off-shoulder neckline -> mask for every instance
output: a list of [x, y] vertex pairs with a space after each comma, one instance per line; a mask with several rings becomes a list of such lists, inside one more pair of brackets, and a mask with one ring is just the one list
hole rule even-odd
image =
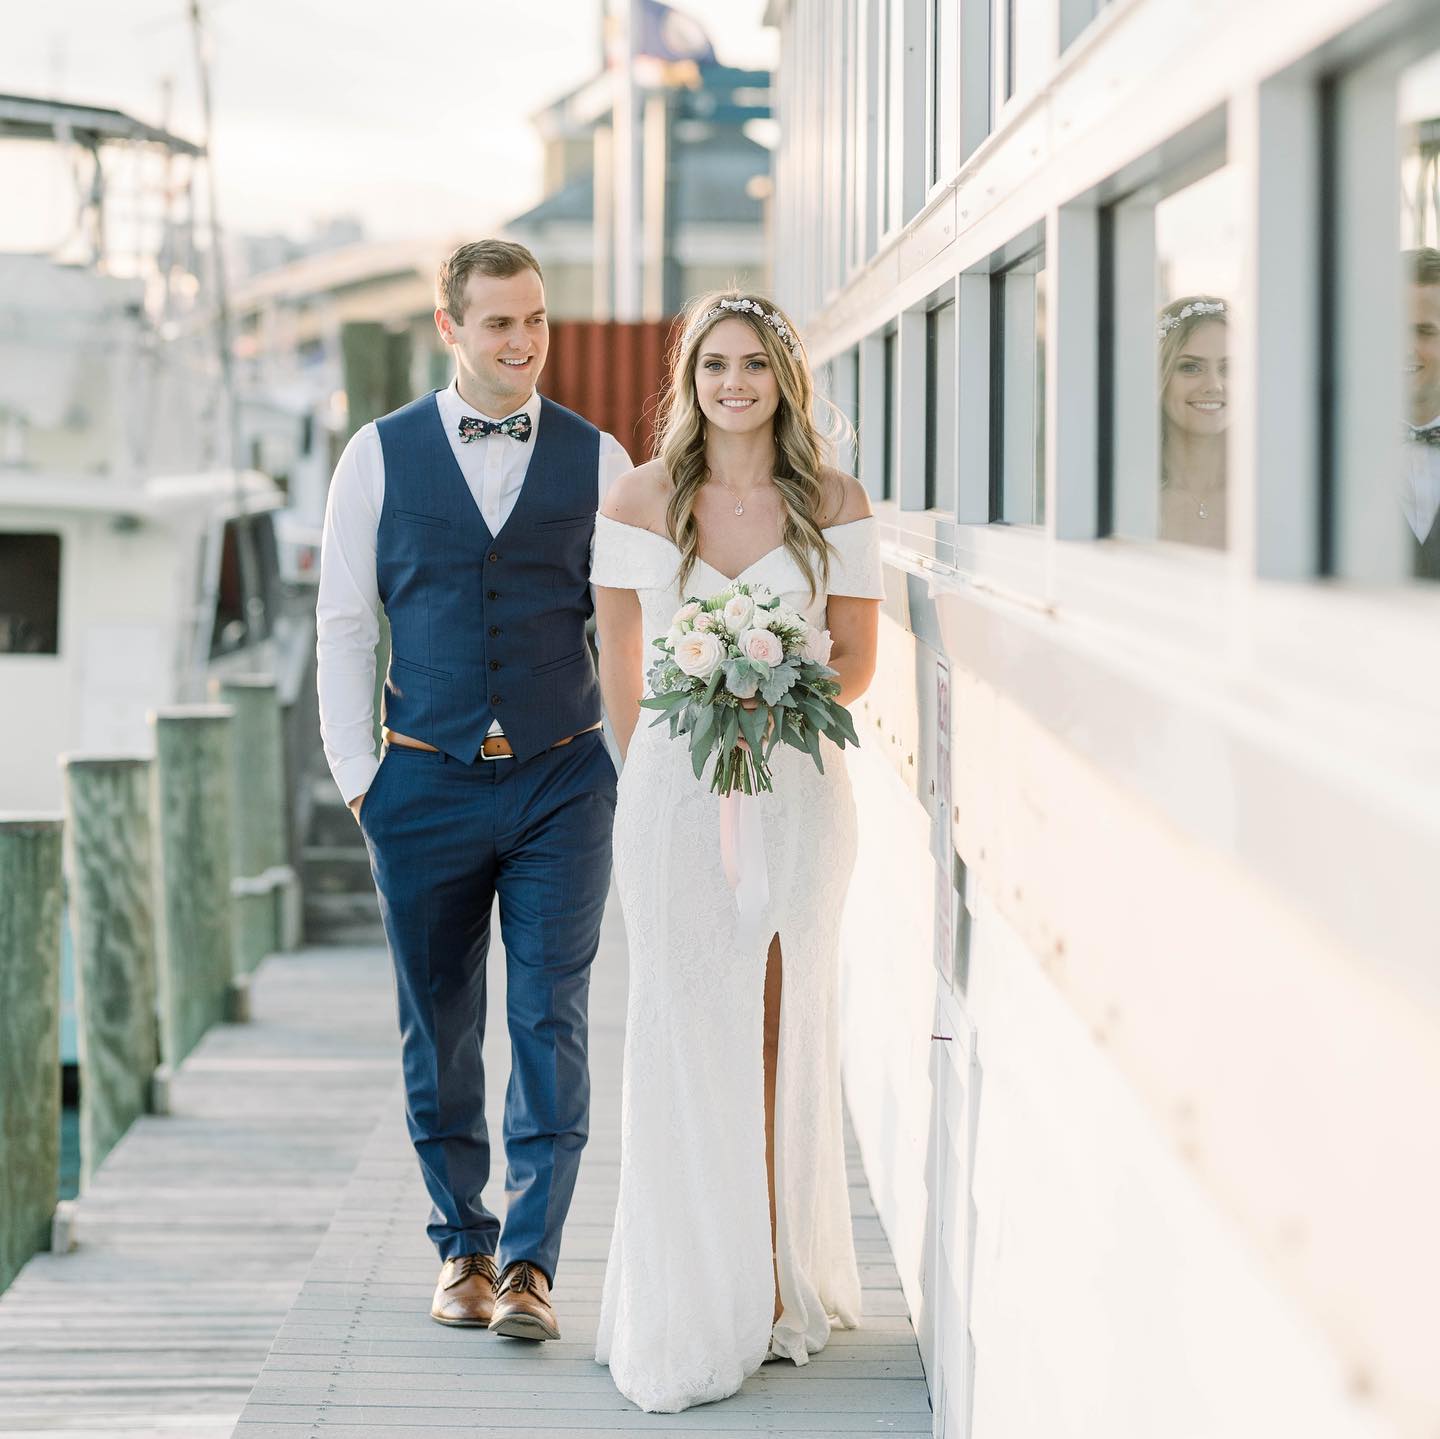
[[[697, 562], [730, 584], [737, 583], [766, 560], [786, 547], [782, 544], [774, 547], [757, 558], [732, 577], [697, 555]], [[680, 550], [669, 537], [644, 527], [623, 522], [597, 512], [597, 519], [625, 530], [651, 537], [678, 555]], [[822, 534], [828, 534], [858, 525], [875, 522], [874, 514], [839, 524], [823, 527]]]

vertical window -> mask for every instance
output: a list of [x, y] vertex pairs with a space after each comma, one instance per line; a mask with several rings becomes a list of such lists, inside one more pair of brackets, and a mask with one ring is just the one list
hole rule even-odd
[[0, 654], [58, 655], [61, 539], [58, 534], [36, 533], [0, 533]]
[[893, 330], [884, 337], [884, 468], [881, 498], [889, 500], [898, 492], [899, 470], [898, 455], [899, 427], [897, 421], [899, 409], [899, 395], [898, 390], [899, 370], [896, 361], [897, 334]]
[[1060, 47], [1063, 52], [1100, 13], [1109, 4], [1111, 0], [1060, 0]]
[[954, 0], [931, 0], [929, 30], [930, 38], [929, 105], [930, 131], [929, 143], [930, 163], [928, 181], [932, 186], [947, 179], [955, 173], [959, 163], [959, 87], [957, 81], [959, 15], [960, 5]]
[[940, 509], [953, 515], [956, 502], [956, 416], [958, 403], [956, 313], [955, 303], [950, 301], [930, 311], [927, 317], [926, 476], [925, 504], [927, 509]]
[[860, 394], [859, 349], [853, 348], [837, 358], [837, 386], [835, 401], [843, 420], [837, 446], [837, 467], [849, 474], [858, 474], [857, 439], [860, 421]]
[[1045, 523], [1045, 277], [1043, 253], [1037, 252], [991, 278], [991, 519], [1025, 526]]
[[1121, 536], [1223, 549], [1227, 543], [1228, 459], [1232, 390], [1230, 329], [1241, 264], [1240, 197], [1237, 172], [1212, 158], [1109, 207], [1102, 216], [1104, 413], [1102, 424], [1101, 530]]
[[211, 652], [212, 659], [260, 642], [270, 635], [278, 604], [278, 560], [272, 518], [266, 514], [227, 520], [224, 525]]
[[1163, 539], [1220, 549], [1226, 545], [1227, 449], [1230, 415], [1229, 320], [1239, 277], [1239, 199], [1236, 172], [1224, 167], [1160, 200], [1154, 211], [1157, 290], [1156, 327], [1159, 444], [1157, 535]]
[[1051, 0], [992, 0], [992, 34], [994, 38], [994, 66], [993, 91], [997, 114], [1010, 101], [1033, 90], [1039, 82], [1043, 70]]
[[1401, 212], [1400, 221], [1403, 348], [1404, 421], [1397, 505], [1403, 517], [1404, 568], [1417, 579], [1440, 580], [1440, 54], [1440, 50], [1402, 72], [1399, 85], [1399, 116], [1401, 147]]
[[875, 164], [873, 172], [873, 188], [879, 235], [887, 234], [893, 223], [891, 198], [892, 182], [892, 146], [898, 137], [898, 129], [893, 122], [897, 102], [894, 94], [892, 44], [892, 0], [874, 0], [876, 10], [875, 113], [876, 117]]
[[859, 421], [859, 353], [856, 347], [834, 358], [817, 373], [817, 389], [828, 403], [817, 406], [817, 426], [833, 441], [833, 464], [847, 474], [858, 474], [858, 459], [856, 443]]

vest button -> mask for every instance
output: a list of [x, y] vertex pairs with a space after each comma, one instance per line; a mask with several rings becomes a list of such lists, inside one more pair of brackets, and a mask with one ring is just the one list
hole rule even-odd
[[490, 695], [490, 702], [492, 706], [498, 706], [502, 701], [500, 695]]
[[491, 551], [488, 556], [489, 561], [494, 562], [500, 560], [500, 556], [497, 552]]
[[489, 663], [489, 669], [492, 671], [497, 671], [501, 666], [500, 662], [496, 660], [491, 660]]
[[499, 626], [493, 625], [489, 627], [489, 634], [492, 638], [500, 635], [501, 631]]
[[499, 593], [493, 590], [489, 590], [487, 593], [487, 599], [494, 600], [499, 598]]

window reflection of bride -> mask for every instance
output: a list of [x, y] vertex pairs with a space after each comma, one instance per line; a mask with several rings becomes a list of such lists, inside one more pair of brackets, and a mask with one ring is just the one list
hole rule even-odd
[[1190, 295], [1173, 300], [1160, 313], [1161, 478], [1158, 538], [1223, 549], [1226, 542], [1226, 431], [1228, 427], [1228, 307], [1223, 300], [1207, 295]]

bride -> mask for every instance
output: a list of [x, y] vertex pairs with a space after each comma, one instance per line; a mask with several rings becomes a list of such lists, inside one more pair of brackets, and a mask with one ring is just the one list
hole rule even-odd
[[625, 761], [619, 784], [613, 855], [630, 950], [619, 1195], [596, 1346], [620, 1390], [646, 1411], [672, 1412], [733, 1394], [769, 1355], [803, 1364], [826, 1344], [830, 1329], [857, 1323], [860, 1297], [844, 1169], [836, 1004], [837, 936], [856, 845], [855, 809], [841, 751], [822, 739], [823, 775], [808, 754], [780, 745], [773, 754], [774, 792], [737, 801], [760, 806], [769, 899], [758, 941], [743, 940], [721, 862], [718, 798], [693, 773], [686, 745], [640, 719], [644, 669], [684, 599], [714, 595], [736, 579], [767, 586], [831, 635], [842, 704], [853, 704], [872, 679], [882, 581], [875, 521], [859, 482], [823, 464], [811, 373], [797, 333], [768, 299], [722, 291], [690, 306], [662, 414], [660, 456], [616, 480], [597, 519], [593, 569], [604, 703]]

